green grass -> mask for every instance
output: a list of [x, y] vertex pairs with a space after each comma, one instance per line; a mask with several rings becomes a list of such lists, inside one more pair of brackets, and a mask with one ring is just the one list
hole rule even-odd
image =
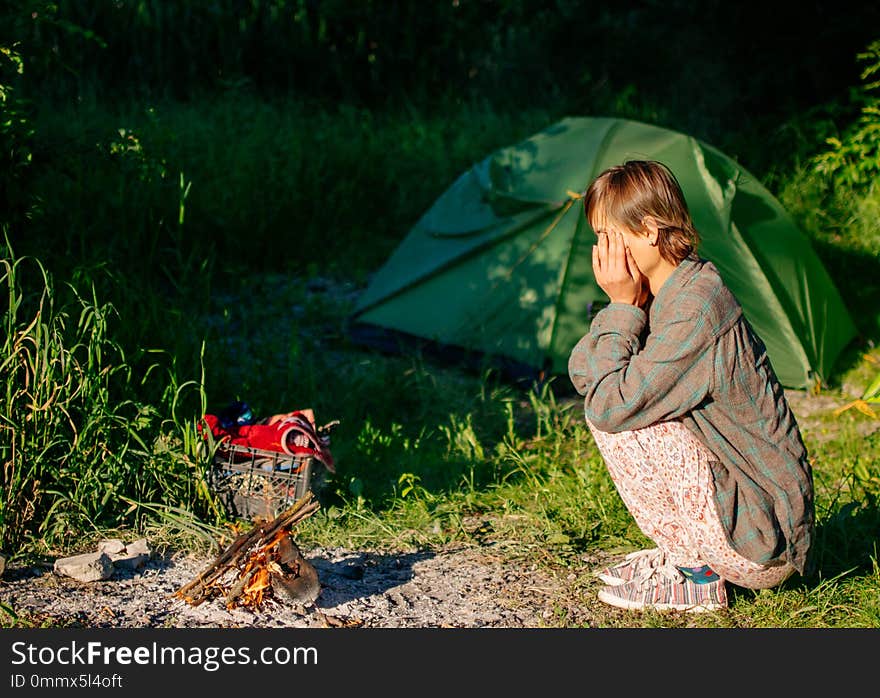
[[[308, 544], [389, 550], [493, 541], [513, 555], [529, 551], [550, 570], [582, 569], [583, 555], [633, 550], [648, 543], [621, 503], [563, 377], [554, 384], [526, 385], [507, 382], [490, 366], [472, 372], [416, 352], [384, 355], [353, 345], [344, 326], [359, 291], [412, 223], [460, 170], [492, 148], [533, 132], [557, 116], [539, 108], [509, 115], [475, 103], [435, 113], [392, 114], [245, 99], [234, 95], [205, 101], [110, 107], [93, 104], [40, 111], [33, 183], [36, 206], [31, 220], [6, 247], [1, 286], [9, 300], [0, 368], [5, 394], [0, 429], [4, 482], [2, 545], [17, 561], [36, 551], [55, 551], [120, 528], [145, 533], [169, 546], [215, 548], [226, 523], [206, 487], [195, 425], [200, 415], [244, 398], [259, 416], [311, 406], [319, 424], [339, 419], [330, 444], [338, 467], [320, 491], [322, 510], [303, 523], [300, 534]], [[864, 437], [867, 416], [851, 410], [835, 417], [829, 407], [802, 423], [815, 471], [819, 520], [816, 575], [767, 591], [737, 593], [731, 612], [695, 620], [608, 613], [599, 624], [645, 626], [685, 623], [727, 627], [878, 627], [877, 499], [880, 488], [879, 432]], [[859, 325], [864, 341], [842, 358], [826, 395], [858, 394], [876, 374], [878, 332], [880, 232], [874, 222], [880, 202], [875, 188], [830, 191], [825, 176], [808, 164], [774, 181], [777, 193], [816, 245]], [[554, 622], [566, 624], [564, 608]]]
[[59, 306], [54, 283], [38, 259], [10, 255], [0, 260], [0, 285], [8, 299], [0, 357], [0, 384], [4, 389], [0, 435], [0, 457], [3, 463], [3, 496], [0, 502], [0, 547], [15, 551], [30, 538], [52, 545], [80, 533], [114, 521], [135, 524], [144, 516], [143, 503], [160, 502], [202, 508], [203, 474], [187, 452], [186, 426], [176, 430], [181, 444], [174, 452], [164, 448], [163, 406], [138, 401], [140, 378], [134, 373], [122, 347], [112, 337], [116, 309], [110, 304], [71, 288], [73, 301]]

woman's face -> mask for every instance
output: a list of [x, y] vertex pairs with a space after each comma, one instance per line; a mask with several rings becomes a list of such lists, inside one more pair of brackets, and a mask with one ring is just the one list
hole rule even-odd
[[647, 229], [643, 231], [635, 231], [607, 218], [604, 211], [599, 207], [594, 214], [591, 224], [597, 235], [616, 231], [620, 232], [637, 265], [644, 276], [650, 276], [650, 272], [656, 267], [660, 260], [658, 248], [652, 244]]

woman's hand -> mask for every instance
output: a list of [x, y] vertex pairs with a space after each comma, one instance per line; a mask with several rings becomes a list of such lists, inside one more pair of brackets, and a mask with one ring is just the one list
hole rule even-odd
[[612, 303], [625, 303], [641, 307], [647, 300], [648, 293], [647, 284], [620, 232], [614, 232], [598, 234], [598, 243], [592, 247], [592, 262], [593, 272], [598, 284], [606, 293]]

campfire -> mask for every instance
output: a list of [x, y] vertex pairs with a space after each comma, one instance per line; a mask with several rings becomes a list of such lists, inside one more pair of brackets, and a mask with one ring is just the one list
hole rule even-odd
[[305, 606], [312, 604], [320, 593], [320, 584], [316, 570], [302, 555], [292, 535], [294, 527], [313, 514], [320, 507], [312, 492], [308, 492], [288, 509], [271, 521], [256, 524], [251, 530], [238, 536], [217, 558], [194, 579], [177, 590], [173, 595], [196, 607], [210, 598], [223, 598], [227, 608], [244, 607], [254, 610], [259, 609], [270, 599], [280, 602], [288, 602]]

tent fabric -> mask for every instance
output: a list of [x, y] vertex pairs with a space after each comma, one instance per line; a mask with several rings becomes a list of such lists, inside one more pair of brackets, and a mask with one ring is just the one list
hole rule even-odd
[[806, 237], [777, 200], [749, 172], [719, 150], [688, 135], [641, 122], [612, 118], [568, 117], [517, 144], [496, 150], [467, 170], [424, 213], [362, 293], [351, 317], [356, 326], [371, 326], [515, 361], [554, 374], [566, 374], [569, 352], [589, 326], [589, 310], [609, 301], [592, 275], [591, 248], [597, 238], [583, 215], [582, 197], [589, 184], [602, 170], [630, 159], [655, 159], [669, 166], [679, 180], [701, 239], [699, 254], [715, 264], [763, 342], [782, 385], [804, 389], [827, 377], [840, 353], [856, 335], [856, 328], [837, 290]]

